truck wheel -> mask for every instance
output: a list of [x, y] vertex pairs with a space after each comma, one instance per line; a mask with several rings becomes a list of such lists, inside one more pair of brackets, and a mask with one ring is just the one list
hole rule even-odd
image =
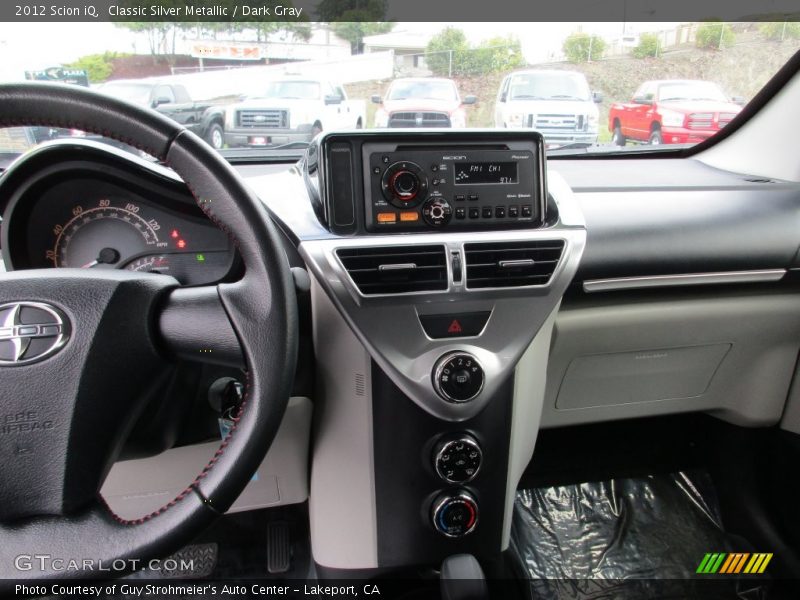
[[321, 133], [323, 129], [321, 123], [317, 122], [316, 121], [312, 127], [312, 138], [315, 137]]
[[663, 137], [661, 132], [659, 128], [652, 129], [649, 139], [649, 145], [659, 145], [663, 144]]
[[612, 135], [612, 144], [619, 146], [626, 146], [627, 138], [622, 134], [621, 129], [620, 123], [617, 121], [615, 121], [613, 130]]
[[224, 144], [224, 139], [223, 128], [217, 123], [213, 123], [206, 134], [206, 140], [214, 149], [219, 150], [223, 148]]

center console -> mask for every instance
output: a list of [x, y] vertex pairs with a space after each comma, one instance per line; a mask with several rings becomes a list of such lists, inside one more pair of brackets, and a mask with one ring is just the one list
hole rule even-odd
[[507, 547], [514, 490], [534, 448], [544, 391], [547, 355], [554, 316], [562, 295], [576, 271], [586, 238], [582, 217], [565, 182], [547, 174], [542, 138], [533, 131], [412, 131], [332, 133], [316, 139], [301, 172], [322, 230], [300, 241], [300, 252], [312, 272], [312, 305], [322, 408], [312, 470], [310, 506], [314, 558], [321, 567], [344, 570], [386, 568], [423, 563], [437, 564], [448, 555], [467, 552], [489, 561]]

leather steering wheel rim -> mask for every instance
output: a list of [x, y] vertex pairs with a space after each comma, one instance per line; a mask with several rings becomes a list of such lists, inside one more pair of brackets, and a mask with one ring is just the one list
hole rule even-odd
[[[202, 298], [205, 305], [214, 304], [214, 314], [224, 314], [236, 333], [246, 369], [245, 398], [234, 425], [211, 460], [183, 492], [155, 512], [133, 521], [121, 519], [107, 507], [94, 488], [91, 501], [74, 506], [64, 501], [58, 510], [44, 509], [32, 514], [0, 513], [0, 578], [102, 577], [98, 570], [38, 569], [21, 571], [15, 559], [21, 554], [43, 553], [66, 560], [123, 561], [127, 566], [111, 574], [121, 574], [136, 567], [136, 562], [171, 553], [182, 546], [231, 506], [261, 463], [279, 427], [291, 390], [297, 355], [297, 318], [294, 285], [279, 235], [263, 204], [245, 186], [238, 175], [218, 153], [180, 125], [154, 112], [74, 86], [29, 83], [0, 86], [0, 126], [41, 126], [83, 130], [118, 140], [160, 159], [182, 177], [202, 211], [231, 238], [243, 261], [246, 273], [238, 282], [206, 287], [205, 293], [179, 289], [171, 278], [137, 279], [117, 271], [87, 274], [59, 269], [14, 272], [0, 275], [0, 303], [32, 299], [39, 293], [50, 303], [68, 302], [71, 288], [95, 286], [141, 294], [154, 307], [141, 317], [151, 323], [158, 320], [158, 312], [174, 298]], [[19, 380], [27, 370], [57, 360], [53, 357], [30, 367], [0, 368], [0, 407], [18, 402]], [[0, 469], [30, 477], [16, 452], [20, 444], [7, 435], [0, 436]], [[148, 361], [164, 354], [157, 335], [143, 334], [143, 344], [153, 344], [141, 353]], [[0, 503], [23, 502], [26, 496], [0, 489]], [[76, 447], [77, 423], [68, 419], [66, 438], [70, 448]], [[41, 291], [61, 285], [61, 293]], [[70, 488], [67, 481], [60, 489], [67, 496]], [[79, 333], [82, 322], [71, 323]], [[69, 352], [71, 341], [59, 356]], [[89, 380], [90, 368], [81, 375]], [[74, 311], [84, 310], [74, 303]]]

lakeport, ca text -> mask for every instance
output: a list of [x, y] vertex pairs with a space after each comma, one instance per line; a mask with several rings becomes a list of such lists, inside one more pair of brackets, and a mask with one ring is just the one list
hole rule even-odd
[[295, 586], [255, 584], [244, 585], [238, 584], [96, 584], [67, 584], [32, 585], [16, 584], [15, 594], [26, 596], [46, 596], [98, 597], [119, 594], [130, 597], [160, 597], [165, 595], [229, 597], [244, 596], [293, 596], [302, 595], [320, 597], [340, 597], [380, 596], [379, 586], [372, 584], [339, 586], [333, 585], [311, 585]]

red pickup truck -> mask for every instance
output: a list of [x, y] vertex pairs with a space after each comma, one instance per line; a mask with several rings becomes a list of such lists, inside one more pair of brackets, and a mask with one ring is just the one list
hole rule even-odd
[[612, 142], [622, 147], [629, 140], [654, 144], [679, 144], [700, 142], [712, 136], [730, 122], [741, 109], [741, 98], [728, 99], [719, 86], [712, 82], [697, 80], [656, 80], [643, 83], [628, 103], [613, 103], [609, 112], [609, 129], [613, 135]]

